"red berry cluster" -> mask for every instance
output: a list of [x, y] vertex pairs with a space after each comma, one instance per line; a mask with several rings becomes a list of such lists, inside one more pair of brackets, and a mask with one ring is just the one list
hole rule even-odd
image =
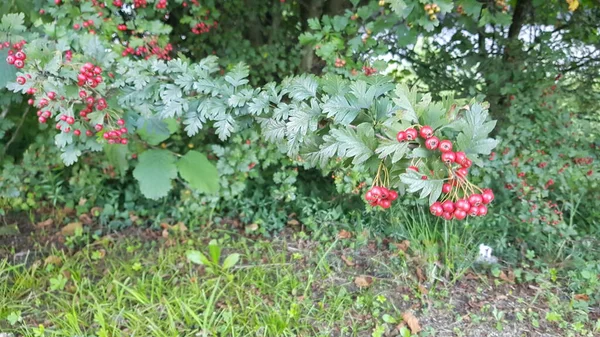
[[95, 25], [94, 27], [95, 24], [93, 20], [91, 19], [90, 19], [83, 21], [82, 24], [76, 23], [73, 24], [73, 28], [74, 30], [78, 30], [82, 27], [87, 28], [89, 33], [94, 34], [95, 34], [95, 29], [94, 31]]
[[172, 45], [169, 43], [163, 48], [160, 47], [155, 39], [148, 42], [147, 46], [141, 46], [136, 48], [128, 47], [122, 52], [122, 56], [135, 55], [133, 56], [143, 57], [144, 59], [148, 59], [154, 55], [159, 59], [169, 60], [172, 58], [168, 55], [173, 49]]
[[[440, 216], [447, 220], [455, 219], [462, 220], [468, 216], [482, 216], [486, 215], [488, 210], [486, 205], [490, 203], [495, 197], [491, 189], [482, 189], [472, 184], [467, 180], [468, 170], [473, 163], [464, 152], [452, 152], [453, 146], [452, 141], [446, 140], [441, 140], [434, 135], [434, 130], [428, 125], [417, 128], [411, 127], [397, 133], [397, 140], [400, 142], [418, 142], [420, 137], [428, 150], [433, 151], [439, 150], [441, 154], [440, 158], [448, 167], [449, 176], [446, 183], [442, 185], [443, 200], [434, 202], [430, 207], [431, 213], [436, 216]], [[414, 166], [407, 168], [418, 172], [418, 168]], [[423, 175], [422, 179], [426, 180], [427, 176]]]
[[196, 34], [197, 35], [204, 34], [210, 32], [210, 30], [217, 27], [218, 23], [219, 22], [215, 21], [211, 24], [207, 24], [206, 22], [200, 22], [191, 28], [192, 33]]
[[24, 67], [27, 56], [25, 52], [22, 49], [26, 42], [23, 40], [13, 44], [11, 48], [11, 45], [9, 42], [0, 43], [0, 50], [6, 48], [10, 48], [8, 51], [8, 55], [5, 61], [9, 64], [12, 65], [18, 69], [20, 69]]
[[380, 186], [374, 186], [365, 193], [365, 198], [369, 203], [372, 207], [378, 206], [384, 209], [390, 208], [393, 201], [397, 199], [398, 195], [397, 191], [387, 189], [386, 187]]
[[[108, 131], [103, 134], [103, 138], [106, 139], [109, 144], [121, 144], [125, 145], [128, 143], [128, 139], [124, 137], [126, 137], [128, 130], [125, 126], [124, 128], [125, 122], [123, 119], [120, 119], [116, 122], [119, 127], [116, 128], [110, 131]], [[98, 131], [102, 130], [102, 126], [97, 124], [96, 129]]]
[[80, 72], [77, 76], [78, 86], [88, 86], [92, 88], [96, 87], [103, 82], [103, 77], [101, 76], [103, 71], [99, 66], [95, 66], [91, 63], [87, 62], [80, 68]]
[[168, 5], [167, 0], [159, 0], [156, 4], [156, 9], [166, 9], [167, 5]]
[[335, 61], [335, 67], [340, 68], [345, 66], [346, 65], [346, 61], [342, 59], [338, 58]]
[[378, 71], [373, 67], [363, 66], [362, 70], [366, 76], [370, 76], [376, 73]]
[[134, 7], [137, 8], [141, 8], [139, 7], [145, 8], [147, 5], [147, 1], [145, 0], [134, 0]]

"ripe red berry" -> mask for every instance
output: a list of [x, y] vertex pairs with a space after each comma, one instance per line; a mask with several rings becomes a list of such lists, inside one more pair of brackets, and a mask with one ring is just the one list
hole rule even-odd
[[389, 190], [388, 200], [393, 201], [397, 199], [398, 197], [398, 193], [394, 190]]
[[20, 85], [24, 85], [26, 82], [26, 78], [22, 76], [18, 76], [16, 80], [16, 82]]
[[47, 119], [45, 117], [41, 116], [38, 118], [39, 123], [43, 124], [46, 123]]
[[438, 148], [441, 152], [448, 152], [452, 150], [452, 142], [448, 140], [444, 140], [440, 141]]
[[416, 172], [420, 172], [419, 171], [418, 167], [414, 166], [413, 167], [412, 165], [408, 167], [407, 170], [412, 170]]
[[444, 183], [442, 187], [442, 193], [446, 194], [450, 192], [452, 189], [452, 185], [447, 183]]
[[73, 29], [78, 30], [80, 29], [80, 25], [78, 23], [74, 23], [76, 24], [73, 24]]
[[464, 168], [468, 168], [471, 167], [472, 163], [472, 161], [468, 158], [464, 160], [463, 164], [460, 165]]
[[444, 211], [440, 202], [434, 202], [430, 207], [430, 213], [436, 216], [441, 216], [444, 212]]
[[449, 221], [453, 219], [454, 215], [452, 212], [445, 212], [442, 214], [442, 218], [444, 218], [444, 219]]
[[77, 129], [78, 130], [74, 130], [74, 135], [76, 136], [80, 136], [81, 132], [81, 131]]
[[377, 186], [375, 186], [370, 189], [372, 190], [370, 190], [373, 196], [376, 200], [381, 198], [382, 196], [382, 191], [381, 187]]
[[471, 205], [474, 206], [479, 206], [483, 202], [483, 198], [482, 195], [478, 194], [474, 194], [470, 196], [469, 196], [468, 200]]
[[24, 66], [24, 62], [25, 61], [21, 60], [18, 59], [14, 61], [14, 66], [19, 69], [23, 68]]
[[83, 99], [84, 98], [87, 96], [87, 93], [83, 90], [82, 89], [79, 93], [79, 97]]
[[41, 99], [40, 100], [38, 105], [40, 108], [43, 107], [47, 106], [49, 102], [48, 101], [47, 99], [43, 98]]
[[455, 152], [455, 162], [458, 164], [462, 166], [467, 158], [466, 154], [464, 152], [460, 151], [459, 152]]
[[444, 211], [444, 212], [448, 212], [450, 213], [454, 212], [455, 208], [455, 206], [453, 202], [449, 200], [447, 200], [442, 203], [442, 207]]
[[26, 54], [24, 52], [20, 51], [19, 51], [14, 54], [14, 57], [19, 60], [23, 60], [23, 62], [26, 58]]
[[479, 214], [479, 207], [477, 206], [472, 206], [468, 212], [468, 215], [471, 216], [478, 216]]
[[409, 128], [405, 130], [406, 135], [406, 139], [410, 141], [417, 139], [418, 133], [416, 129], [412, 128]]
[[453, 163], [455, 160], [455, 156], [454, 152], [443, 152], [441, 156], [441, 160], [445, 163], [449, 165]]
[[48, 98], [51, 100], [55, 100], [56, 96], [56, 93], [52, 91], [51, 91], [47, 93]]
[[402, 142], [406, 140], [407, 138], [406, 132], [402, 131], [401, 131], [397, 133], [397, 137], [396, 137], [398, 142]]
[[34, 100], [31, 98], [27, 100], [28, 104], [29, 105], [33, 105], [34, 104]]
[[371, 190], [370, 190], [368, 191], [367, 191], [365, 195], [365, 199], [370, 202], [375, 201], [376, 199], [373, 195]]
[[117, 124], [121, 126], [123, 126], [125, 123], [124, 119], [119, 119], [118, 121], [117, 119]]
[[453, 214], [456, 219], [461, 220], [465, 219], [467, 215], [467, 212], [461, 209], [458, 209], [454, 211], [454, 214]]
[[460, 168], [456, 170], [456, 176], [457, 176], [464, 179], [468, 174], [468, 169], [464, 168]]
[[465, 199], [460, 199], [455, 202], [455, 207], [456, 209], [460, 209], [466, 212], [470, 209], [470, 205], [468, 201]]
[[91, 130], [86, 130], [85, 134], [87, 135], [85, 136], [91, 137], [93, 134]]
[[104, 127], [100, 124], [96, 124], [94, 127], [97, 132], [98, 130], [98, 132], [102, 130], [103, 128]]
[[391, 201], [387, 199], [383, 199], [378, 202], [378, 204], [379, 206], [385, 209], [387, 209], [391, 207]]
[[493, 191], [490, 189], [483, 189], [482, 197], [484, 205], [485, 204], [489, 204], [492, 200], [493, 202], [494, 196]]
[[483, 205], [482, 205], [478, 207], [478, 215], [480, 216], [484, 216], [488, 213], [488, 209], [487, 206]]
[[10, 55], [8, 57], [7, 55], [6, 61], [8, 64], [13, 65], [14, 65], [16, 58], [14, 56]]
[[434, 150], [438, 148], [439, 144], [439, 140], [437, 137], [433, 136], [432, 136], [426, 140], [425, 143], [426, 148], [430, 150]]
[[66, 119], [67, 124], [71, 125], [74, 124], [75, 120], [72, 116], [68, 116]]
[[425, 139], [427, 139], [433, 136], [433, 129], [429, 126], [426, 125], [426, 126], [421, 127], [420, 131], [419, 132], [421, 137]]

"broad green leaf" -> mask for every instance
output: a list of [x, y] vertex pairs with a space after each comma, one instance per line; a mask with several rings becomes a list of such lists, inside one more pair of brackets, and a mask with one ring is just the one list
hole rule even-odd
[[118, 144], [107, 144], [103, 147], [107, 157], [110, 164], [111, 164], [120, 172], [121, 176], [124, 176], [129, 168], [128, 151], [128, 147]]
[[353, 105], [343, 96], [335, 96], [327, 101], [323, 106], [323, 112], [327, 113], [327, 117], [332, 118], [336, 122], [341, 124], [346, 125], [350, 124], [358, 115], [361, 109], [358, 107]]
[[214, 239], [210, 241], [208, 246], [209, 250], [209, 254], [211, 259], [213, 263], [218, 264], [221, 254], [221, 248], [215, 240]]
[[240, 258], [240, 254], [236, 253], [235, 253], [228, 255], [224, 261], [223, 260], [222, 268], [225, 269], [229, 269], [236, 265], [239, 262]]
[[383, 159], [391, 155], [392, 155], [392, 160], [391, 158], [392, 163], [395, 163], [402, 159], [406, 154], [408, 150], [408, 143], [404, 142], [405, 143], [400, 143], [396, 141], [390, 141], [388, 142], [382, 142], [379, 146], [375, 151], [379, 156], [380, 159]]
[[188, 182], [191, 187], [205, 193], [214, 193], [218, 191], [219, 187], [219, 174], [216, 168], [207, 158], [204, 154], [196, 151], [190, 151], [178, 160], [177, 165], [180, 175], [184, 180]]
[[398, 106], [401, 111], [398, 114], [401, 120], [408, 121], [406, 122], [414, 123], [418, 122], [418, 118], [416, 114], [414, 106], [416, 102], [416, 91], [410, 89], [405, 85], [397, 85], [395, 90], [396, 98], [393, 98], [394, 103]]
[[10, 65], [5, 61], [8, 55], [8, 49], [0, 50], [0, 89], [4, 88], [9, 82], [16, 80], [16, 69], [14, 66]]
[[203, 265], [207, 266], [211, 264], [207, 257], [199, 251], [195, 250], [191, 250], [186, 252], [186, 256], [189, 261], [196, 264]]
[[156, 118], [141, 118], [137, 123], [138, 128], [137, 132], [143, 140], [152, 145], [157, 145], [169, 138], [171, 134], [175, 133], [179, 127], [179, 123], [173, 118], [168, 118], [163, 120]]
[[143, 195], [148, 198], [157, 200], [163, 197], [167, 196], [172, 187], [171, 182], [177, 175], [177, 167], [175, 163], [175, 156], [170, 152], [166, 150], [158, 150], [154, 149], [146, 151], [139, 155], [139, 160], [137, 165], [133, 172], [133, 176], [139, 183]]

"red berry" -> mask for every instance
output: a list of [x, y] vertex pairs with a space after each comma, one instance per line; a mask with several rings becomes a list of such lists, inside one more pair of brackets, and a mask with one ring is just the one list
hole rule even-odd
[[391, 201], [387, 199], [383, 199], [378, 202], [378, 204], [379, 206], [385, 209], [387, 209], [391, 207]]
[[118, 121], [117, 119], [117, 124], [121, 126], [122, 126], [126, 123], [125, 122], [123, 119], [119, 119]]
[[438, 148], [441, 152], [448, 152], [452, 150], [452, 142], [448, 140], [444, 140], [440, 141]]
[[125, 134], [128, 132], [128, 129], [124, 127], [123, 127], [119, 129], [120, 133]]
[[73, 25], [73, 29], [78, 30], [80, 29], [80, 25], [76, 23], [74, 24]]
[[439, 144], [439, 140], [437, 137], [433, 136], [432, 136], [425, 141], [426, 148], [430, 150], [434, 150], [438, 148]]
[[[441, 160], [445, 163], [449, 165], [453, 163], [455, 160], [455, 156], [454, 152], [443, 152], [441, 156]], [[441, 149], [441, 144], [440, 147]]]
[[371, 192], [374, 198], [376, 199], [380, 199], [382, 196], [382, 191], [381, 187], [377, 186], [373, 186], [375, 187], [371, 188]]
[[487, 206], [483, 205], [482, 205], [478, 207], [478, 215], [481, 216], [485, 216], [487, 214], [488, 210]]
[[67, 124], [71, 125], [74, 124], [75, 120], [72, 116], [68, 116], [66, 119]]
[[47, 119], [45, 117], [41, 116], [38, 118], [39, 123], [43, 124], [46, 123]]
[[460, 209], [466, 212], [469, 211], [470, 207], [470, 206], [469, 202], [465, 199], [460, 199], [456, 201], [455, 206], [456, 209]]
[[80, 130], [74, 130], [74, 135], [76, 136], [80, 136], [81, 132]]
[[79, 93], [79, 97], [83, 99], [84, 98], [87, 96], [87, 93], [83, 90], [82, 89]]
[[467, 214], [467, 212], [461, 209], [458, 209], [454, 211], [454, 217], [459, 220], [462, 220], [466, 218]]
[[8, 57], [7, 55], [6, 61], [8, 64], [13, 65], [14, 65], [16, 58], [14, 56], [10, 55]]
[[48, 105], [48, 103], [49, 103], [47, 99], [43, 98], [41, 99], [40, 100], [38, 106], [40, 107], [44, 107]]
[[56, 93], [51, 91], [52, 92], [48, 92], [47, 95], [50, 100], [54, 100], [56, 97]]
[[492, 201], [494, 200], [494, 195], [492, 190], [490, 189], [483, 189], [482, 197], [483, 201], [484, 204], [488, 204]]
[[419, 132], [421, 137], [425, 139], [427, 139], [433, 136], [433, 129], [429, 126], [426, 125], [426, 126], [421, 127], [420, 131]]
[[66, 121], [67, 120], [67, 116], [66, 115], [62, 115], [59, 117], [61, 121]]
[[406, 135], [406, 139], [410, 141], [414, 140], [417, 138], [418, 134], [417, 130], [413, 128], [409, 128], [405, 130]]
[[468, 174], [468, 169], [464, 168], [460, 168], [456, 170], [456, 176], [458, 176], [460, 178], [465, 178]]
[[398, 193], [394, 190], [389, 190], [389, 194], [388, 197], [390, 201], [393, 201], [397, 199], [398, 197]]
[[402, 131], [401, 131], [397, 133], [397, 140], [398, 142], [402, 142], [406, 140], [407, 139], [407, 135], [406, 132]]
[[24, 64], [23, 60], [20, 60], [18, 59], [14, 61], [14, 66], [19, 69], [23, 68], [24, 66]]
[[442, 207], [445, 213], [446, 212], [452, 213], [455, 209], [454, 203], [452, 201], [448, 200], [447, 200], [442, 203]]
[[19, 51], [14, 54], [14, 57], [19, 60], [25, 60], [26, 58], [26, 54], [24, 52], [20, 51]]
[[96, 124], [94, 127], [97, 132], [98, 130], [98, 132], [102, 130], [103, 128], [104, 127], [100, 124]]
[[453, 219], [454, 215], [453, 213], [449, 212], [445, 212], [442, 214], [442, 218], [443, 218], [448, 221]]
[[30, 98], [31, 99], [27, 99], [29, 100], [27, 101], [29, 105], [33, 105], [34, 104], [34, 100]]
[[46, 118], [50, 118], [52, 116], [51, 112], [47, 110], [48, 111], [44, 111], [42, 114], [42, 116]]
[[376, 199], [373, 195], [371, 190], [370, 190], [368, 191], [367, 191], [365, 195], [365, 199], [370, 202], [375, 201], [373, 200], [377, 200]]
[[478, 194], [474, 194], [470, 196], [469, 196], [468, 200], [471, 205], [474, 206], [478, 206], [483, 202], [483, 198], [482, 195]]
[[407, 170], [412, 170], [416, 172], [420, 172], [419, 171], [418, 167], [414, 166], [413, 167], [412, 165], [408, 167]]
[[16, 82], [20, 85], [24, 85], [26, 82], [26, 78], [22, 76], [18, 76], [16, 80]]
[[471, 216], [478, 216], [479, 214], [479, 207], [477, 206], [472, 206], [468, 212], [468, 215]]
[[85, 136], [91, 137], [93, 134], [91, 130], [86, 130], [85, 134], [87, 135]]
[[460, 165], [464, 168], [468, 168], [471, 167], [472, 163], [472, 161], [471, 160], [467, 158], [467, 159], [463, 160], [465, 161]]
[[452, 189], [452, 185], [447, 183], [444, 183], [442, 187], [442, 193], [446, 194], [450, 192]]
[[440, 202], [434, 202], [430, 207], [430, 213], [436, 216], [441, 216], [444, 212], [444, 211]]
[[460, 151], [459, 152], [455, 152], [455, 162], [460, 165], [462, 166], [467, 158], [466, 154], [464, 152]]

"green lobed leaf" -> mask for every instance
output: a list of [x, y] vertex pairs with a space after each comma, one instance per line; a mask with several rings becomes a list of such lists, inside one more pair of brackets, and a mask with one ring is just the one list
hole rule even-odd
[[133, 176], [138, 182], [143, 195], [148, 198], [156, 200], [161, 198], [167, 196], [172, 187], [171, 180], [177, 177], [177, 167], [175, 163], [175, 156], [170, 152], [166, 150], [161, 150], [153, 149], [141, 153], [138, 158], [139, 160], [133, 172]]
[[219, 173], [216, 168], [208, 159], [205, 155], [197, 151], [190, 151], [178, 160], [177, 165], [180, 176], [193, 188], [205, 193], [216, 193], [219, 189]]

